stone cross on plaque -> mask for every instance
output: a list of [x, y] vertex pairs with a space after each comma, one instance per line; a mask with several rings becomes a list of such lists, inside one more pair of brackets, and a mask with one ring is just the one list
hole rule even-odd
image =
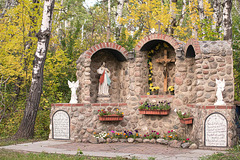
[[167, 77], [168, 79], [167, 74], [167, 67], [168, 63], [175, 62], [175, 59], [168, 59], [167, 56], [167, 51], [165, 48], [164, 53], [164, 58], [162, 59], [160, 58], [155, 61], [162, 64], [163, 64], [164, 70], [163, 72], [164, 76], [164, 92], [167, 92]]

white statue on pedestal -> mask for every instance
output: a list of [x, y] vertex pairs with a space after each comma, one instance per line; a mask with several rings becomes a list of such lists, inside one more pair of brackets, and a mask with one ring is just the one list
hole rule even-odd
[[216, 105], [226, 105], [224, 101], [223, 100], [222, 92], [224, 91], [225, 84], [225, 80], [221, 81], [222, 80], [217, 80], [216, 78], [217, 90], [216, 94], [217, 98], [217, 101], [213, 104]]
[[71, 99], [69, 103], [78, 103], [77, 98], [76, 91], [79, 86], [79, 81], [77, 80], [76, 82], [72, 81], [74, 82], [70, 82], [68, 79], [68, 83], [70, 90], [71, 88]]
[[111, 83], [110, 76], [110, 70], [109, 72], [108, 68], [105, 67], [105, 63], [104, 61], [102, 65], [98, 70], [97, 68], [97, 73], [100, 74], [101, 74], [101, 76], [99, 80], [99, 86], [98, 95], [103, 96], [109, 96], [109, 87]]

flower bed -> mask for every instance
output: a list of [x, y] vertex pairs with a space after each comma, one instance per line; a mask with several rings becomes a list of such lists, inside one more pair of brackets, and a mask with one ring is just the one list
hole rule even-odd
[[198, 146], [190, 141], [189, 138], [180, 138], [177, 133], [173, 130], [171, 130], [166, 133], [161, 137], [159, 132], [155, 131], [147, 132], [146, 134], [142, 135], [139, 134], [138, 130], [132, 131], [134, 132], [130, 131], [117, 132], [112, 130], [109, 133], [105, 132], [98, 133], [94, 132], [94, 136], [97, 140], [98, 143], [102, 143], [119, 142], [126, 142], [131, 143], [135, 142], [140, 143], [157, 143], [161, 144], [168, 145], [171, 147], [180, 148], [188, 148], [192, 145], [194, 145], [196, 147]]

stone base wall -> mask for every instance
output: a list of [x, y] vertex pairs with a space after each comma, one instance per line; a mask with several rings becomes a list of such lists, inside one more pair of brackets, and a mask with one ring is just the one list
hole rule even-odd
[[198, 145], [200, 147], [204, 147], [205, 145], [204, 141], [205, 137], [205, 121], [207, 117], [213, 113], [219, 113], [223, 115], [226, 118], [227, 122], [227, 146], [230, 147], [234, 147], [232, 146], [236, 145], [237, 139], [236, 132], [235, 115], [235, 111], [236, 107], [234, 106], [215, 106], [205, 105], [207, 106], [201, 105], [200, 106], [194, 105], [188, 105], [188, 110], [190, 110], [194, 118], [193, 125], [187, 128], [187, 129], [190, 134], [190, 139], [194, 140]]
[[[62, 104], [52, 104], [51, 115], [50, 114], [51, 122], [50, 128], [52, 128], [52, 116], [56, 111], [60, 110], [64, 110], [69, 114], [70, 118], [70, 139], [75, 141], [88, 140], [92, 135], [93, 137], [93, 132], [99, 133], [102, 131], [109, 131], [113, 130], [115, 131], [122, 132], [125, 130], [129, 130], [133, 131], [135, 130], [139, 130], [139, 133], [143, 135], [154, 130], [159, 132], [162, 137], [168, 130], [177, 130], [175, 131], [183, 134], [183, 130], [180, 125], [180, 122], [177, 115], [174, 111], [173, 106], [168, 116], [157, 116], [145, 115], [139, 114], [138, 107], [131, 106], [126, 103], [102, 103], [80, 104]], [[118, 122], [100, 122], [98, 119], [98, 110], [102, 109], [109, 110], [113, 110], [118, 109], [124, 113], [124, 117], [122, 121]], [[153, 99], [154, 95], [152, 96], [144, 96], [141, 100], [142, 102], [150, 98], [150, 101], [158, 101], [167, 100], [168, 102], [172, 100], [174, 96], [158, 96]], [[52, 138], [52, 132], [51, 130], [49, 138]], [[138, 106], [141, 104], [139, 102]]]
[[[69, 114], [70, 118], [70, 140], [78, 142], [88, 142], [93, 135], [94, 132], [99, 133], [103, 131], [109, 132], [113, 130], [118, 132], [122, 132], [126, 130], [133, 131], [138, 130], [141, 136], [153, 130], [159, 132], [161, 136], [162, 136], [170, 130], [174, 130], [178, 133], [180, 137], [186, 138], [190, 138], [191, 141], [196, 143], [200, 147], [204, 147], [204, 126], [205, 120], [210, 114], [215, 112], [220, 113], [226, 117], [228, 125], [227, 140], [228, 140], [227, 144], [229, 148], [236, 144], [237, 139], [236, 134], [236, 126], [234, 120], [235, 110], [235, 106], [201, 106], [189, 105], [185, 107], [185, 111], [182, 106], [181, 109], [185, 112], [190, 112], [193, 116], [194, 120], [192, 125], [181, 124], [177, 115], [174, 111], [175, 107], [177, 109], [181, 108], [178, 106], [172, 107], [172, 108], [168, 116], [159, 116], [145, 115], [139, 114], [138, 108], [136, 107], [133, 108], [125, 103], [94, 103], [90, 104], [52, 104], [52, 108], [50, 117], [51, 119], [50, 129], [50, 133], [49, 138], [52, 139], [52, 117], [55, 112], [59, 110], [64, 110]], [[124, 113], [124, 117], [122, 121], [116, 122], [100, 122], [98, 119], [98, 110], [102, 109], [109, 110], [113, 110], [118, 109]], [[154, 101], [162, 99], [169, 100], [160, 95], [156, 100], [150, 96], [141, 96], [144, 98], [140, 101], [145, 101], [147, 97], [150, 101]], [[172, 96], [167, 98], [173, 98]]]

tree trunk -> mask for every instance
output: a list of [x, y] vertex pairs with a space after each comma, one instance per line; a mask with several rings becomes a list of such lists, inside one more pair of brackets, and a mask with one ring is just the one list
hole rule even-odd
[[170, 12], [171, 16], [170, 25], [168, 29], [168, 31], [169, 35], [173, 35], [174, 31], [174, 27], [176, 27], [176, 14], [174, 12], [174, 8], [175, 10], [177, 0], [170, 0]]
[[38, 109], [40, 101], [41, 93], [42, 93], [43, 75], [44, 64], [45, 62], [48, 46], [50, 38], [51, 30], [51, 26], [53, 13], [54, 5], [55, 0], [45, 0], [44, 5], [43, 15], [42, 22], [40, 30], [36, 35], [38, 38], [38, 42], [37, 49], [35, 53], [35, 58], [33, 62], [32, 80], [28, 98], [27, 101], [24, 113], [24, 115], [19, 128], [17, 132], [14, 136], [16, 138], [32, 138], [34, 134], [34, 127]]
[[[204, 11], [203, 0], [198, 0], [198, 4], [199, 16], [200, 20], [201, 28], [203, 27], [203, 23], [202, 25], [204, 19], [205, 19]], [[205, 35], [205, 32], [202, 30], [202, 34]], [[203, 36], [202, 38], [203, 40], [205, 36]]]
[[109, 41], [110, 37], [110, 8], [111, 4], [110, 6], [110, 0], [108, 0], [108, 20], [107, 33], [107, 43]]
[[231, 18], [232, 19], [231, 15], [232, 1], [233, 0], [224, 0], [223, 5], [223, 32], [224, 40], [232, 40], [232, 22]]
[[213, 19], [215, 22], [212, 27], [214, 29], [218, 29], [216, 28], [221, 26], [222, 18], [221, 13], [222, 15], [221, 6], [221, 2], [218, 0], [214, 0], [213, 3], [213, 13], [214, 11], [213, 15]]
[[179, 25], [182, 26], [183, 25], [184, 17], [185, 19], [186, 7], [186, 0], [183, 0], [183, 5], [182, 9], [181, 14]]
[[120, 36], [121, 32], [121, 24], [119, 22], [119, 18], [122, 17], [123, 8], [124, 2], [124, 0], [118, 0], [118, 4], [117, 9], [115, 21], [116, 25], [116, 38], [117, 40]]

